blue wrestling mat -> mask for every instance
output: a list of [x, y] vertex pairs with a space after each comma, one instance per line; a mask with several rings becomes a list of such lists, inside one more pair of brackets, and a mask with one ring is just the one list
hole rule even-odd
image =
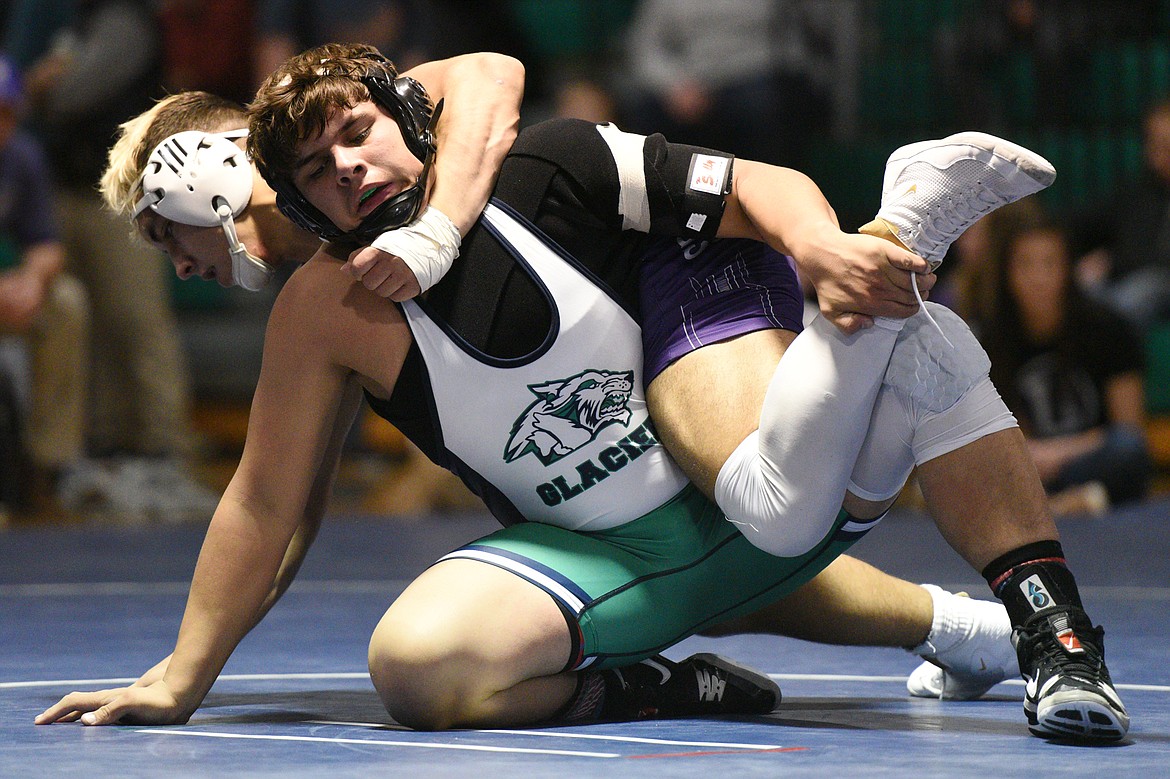
[[[72, 690], [125, 685], [171, 651], [203, 530], [198, 527], [59, 527], [0, 530], [0, 777], [106, 776], [453, 777], [490, 777], [893, 776], [1166, 776], [1170, 769], [1170, 504], [1159, 502], [1094, 520], [1067, 520], [1060, 527], [1090, 613], [1105, 624], [1110, 667], [1133, 720], [1130, 737], [1119, 745], [1095, 749], [1054, 744], [1027, 735], [1021, 706], [1022, 682], [1005, 682], [979, 702], [958, 703], [911, 699], [903, 682], [918, 660], [901, 650], [828, 647], [765, 636], [689, 640], [667, 653], [678, 659], [700, 649], [724, 652], [770, 673], [784, 689], [783, 706], [769, 717], [644, 722], [567, 728], [421, 733], [401, 729], [387, 716], [365, 673], [367, 639], [387, 605], [412, 577], [443, 552], [496, 527], [486, 516], [424, 517], [410, 523], [339, 515], [327, 520], [296, 584], [260, 626], [242, 643], [199, 711], [186, 726], [87, 728], [74, 723], [34, 727], [33, 716]], [[944, 545], [928, 519], [916, 513], [895, 513], [857, 547], [858, 556], [913, 581], [932, 582], [988, 598], [986, 585]]]

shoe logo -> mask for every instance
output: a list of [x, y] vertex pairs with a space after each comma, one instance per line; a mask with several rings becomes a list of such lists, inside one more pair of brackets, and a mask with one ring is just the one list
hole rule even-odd
[[717, 674], [701, 669], [696, 669], [696, 677], [698, 684], [698, 697], [701, 702], [720, 702], [724, 693], [726, 681]]
[[1037, 688], [1038, 676], [1025, 676], [1026, 685], [1025, 686], [1026, 697], [1030, 699], [1035, 700], [1037, 692]]
[[1084, 649], [1075, 633], [1071, 629], [1067, 629], [1058, 633], [1056, 637], [1068, 653], [1083, 653]]
[[1024, 675], [1025, 683], [1025, 691], [1026, 699], [1034, 703], [1047, 696], [1052, 687], [1067, 677], [1058, 673], [1051, 676], [1041, 685], [1039, 682], [1039, 672], [1032, 676]]
[[658, 685], [665, 685], [672, 677], [672, 672], [667, 666], [660, 663], [651, 658], [648, 658], [642, 661], [642, 664], [654, 668], [662, 675]]
[[917, 189], [917, 183], [913, 183], [902, 193], [902, 197], [908, 196], [916, 193]]
[[1020, 584], [1020, 589], [1028, 600], [1034, 611], [1038, 611], [1052, 604], [1052, 599], [1038, 575], [1033, 574]]

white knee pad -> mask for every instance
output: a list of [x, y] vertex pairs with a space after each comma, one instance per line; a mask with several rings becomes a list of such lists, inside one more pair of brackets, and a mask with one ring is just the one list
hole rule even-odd
[[927, 302], [937, 328], [922, 311], [910, 318], [898, 337], [871, 420], [871, 424], [850, 480], [850, 492], [864, 499], [877, 502], [891, 498], [900, 490], [913, 467], [955, 450], [982, 437], [1018, 425], [989, 379], [990, 360], [964, 321], [946, 307]]
[[877, 401], [869, 430], [850, 480], [849, 491], [862, 499], [879, 502], [892, 498], [901, 490], [914, 467], [956, 450], [990, 434], [1018, 426], [1016, 419], [1007, 408], [989, 378], [983, 376], [949, 408], [939, 412], [909, 406], [906, 398], [900, 397], [888, 386], [883, 386]]
[[937, 326], [921, 311], [908, 319], [898, 338], [883, 381], [913, 409], [940, 412], [955, 404], [963, 394], [989, 373], [990, 363], [985, 351], [962, 319], [944, 306], [927, 301], [927, 307]]

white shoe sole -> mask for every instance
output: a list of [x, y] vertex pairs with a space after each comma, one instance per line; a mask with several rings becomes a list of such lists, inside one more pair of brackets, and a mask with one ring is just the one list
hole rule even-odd
[[1005, 678], [1002, 674], [994, 673], [983, 676], [975, 675], [962, 675], [951, 673], [926, 660], [907, 677], [907, 691], [913, 697], [953, 701], [967, 701], [979, 699], [993, 687]]
[[[883, 200], [892, 189], [905, 167], [918, 158], [943, 170], [961, 159], [980, 159], [1013, 183], [1017, 183], [1020, 175], [1030, 180], [1035, 188], [1029, 194], [1046, 188], [1055, 181], [1056, 171], [1053, 165], [1042, 156], [1022, 146], [990, 134], [974, 131], [955, 134], [939, 140], [929, 140], [906, 145], [894, 151], [888, 159], [883, 187]], [[954, 147], [963, 147], [963, 153], [954, 154]]]
[[1086, 690], [1070, 690], [1048, 696], [1034, 708], [1025, 700], [1025, 712], [1029, 722], [1029, 732], [1040, 737], [1084, 741], [1115, 741], [1124, 738], [1129, 728], [1129, 715], [1115, 708], [1102, 696]]

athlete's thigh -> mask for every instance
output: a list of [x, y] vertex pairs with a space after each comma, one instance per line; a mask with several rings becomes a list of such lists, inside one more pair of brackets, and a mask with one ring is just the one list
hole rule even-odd
[[707, 242], [664, 240], [652, 241], [644, 251], [639, 277], [648, 406], [663, 443], [698, 487], [711, 497], [716, 475], [732, 450], [757, 428], [765, 392], [785, 348], [803, 327], [803, 293], [792, 262], [766, 245], [755, 241], [722, 239]]
[[560, 606], [570, 627], [573, 646], [564, 668], [620, 667], [650, 656], [711, 625], [761, 608], [800, 587], [862, 535], [843, 515], [829, 534], [809, 552], [796, 558], [779, 558], [754, 547], [695, 487], [689, 487], [663, 506], [619, 527], [590, 532], [573, 531], [538, 523], [517, 524], [452, 552], [446, 559], [465, 559], [488, 562], [544, 589]]
[[694, 483], [707, 495], [713, 495], [714, 484], [720, 468], [734, 449], [758, 427], [764, 396], [781, 356], [797, 334], [790, 330], [764, 329], [702, 347], [679, 358], [664, 369], [647, 387], [647, 402], [660, 439]]
[[378, 649], [377, 642], [397, 643], [393, 650], [468, 659], [474, 658], [478, 671], [516, 680], [556, 673], [564, 669], [572, 644], [566, 619], [554, 600], [545, 591], [509, 571], [476, 560], [456, 559], [440, 561], [426, 570], [405, 589], [385, 613], [372, 639], [371, 655]]

